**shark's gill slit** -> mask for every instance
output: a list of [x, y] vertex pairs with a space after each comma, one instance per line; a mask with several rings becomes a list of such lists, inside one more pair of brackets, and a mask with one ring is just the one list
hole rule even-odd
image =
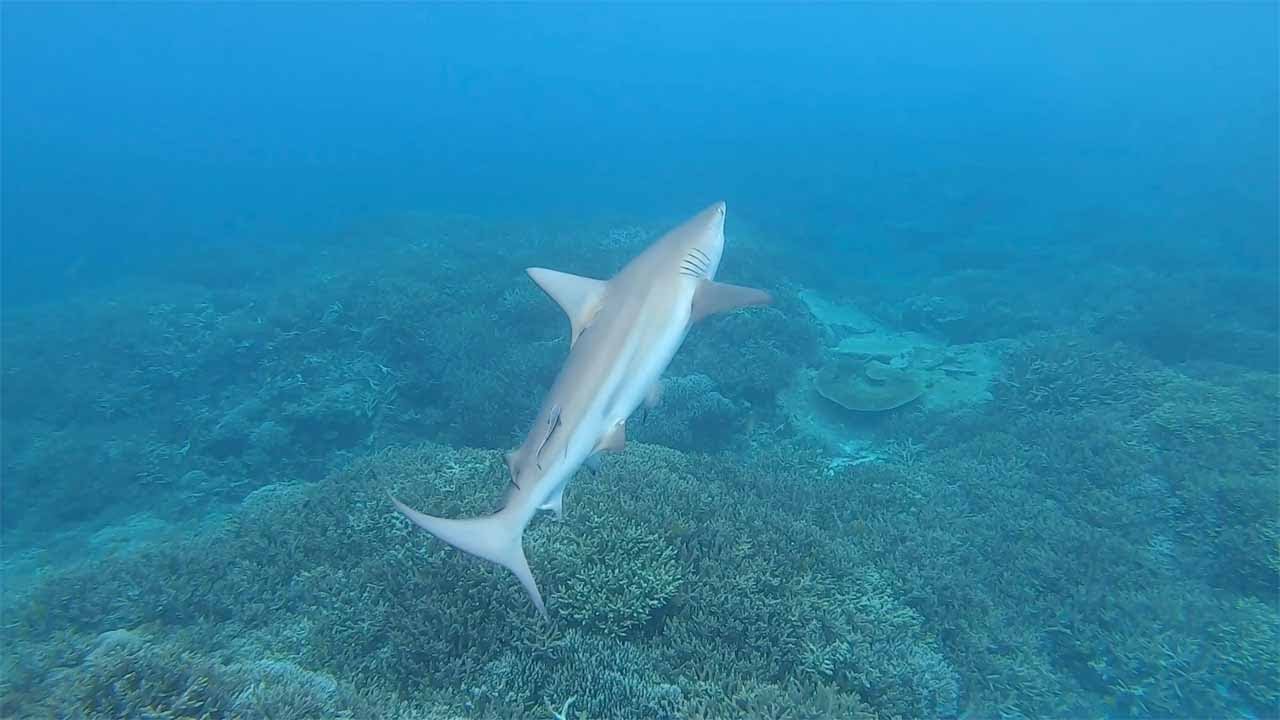
[[707, 265], [691, 252], [681, 262], [681, 274], [696, 279], [700, 278], [706, 275]]

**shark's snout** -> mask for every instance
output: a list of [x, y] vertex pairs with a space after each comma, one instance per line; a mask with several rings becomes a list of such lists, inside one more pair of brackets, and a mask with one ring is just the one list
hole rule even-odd
[[720, 201], [711, 205], [701, 212], [697, 217], [701, 219], [704, 233], [718, 234], [723, 232], [727, 209], [725, 201]]

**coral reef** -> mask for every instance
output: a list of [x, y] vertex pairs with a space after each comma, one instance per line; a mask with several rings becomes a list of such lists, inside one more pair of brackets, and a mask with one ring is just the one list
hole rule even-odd
[[[566, 228], [409, 215], [346, 232], [330, 246], [258, 248], [259, 255], [182, 259], [163, 286], [125, 285], [109, 304], [87, 297], [4, 313], [0, 443], [4, 475], [0, 717], [511, 718], [1271, 717], [1280, 705], [1280, 485], [1280, 385], [1275, 372], [1275, 301], [1254, 297], [1274, 281], [1212, 271], [1199, 278], [1097, 270], [1076, 284], [996, 272], [971, 240], [957, 254], [984, 267], [886, 278], [800, 263], [749, 241], [734, 257], [733, 279], [777, 288], [777, 304], [710, 320], [693, 330], [665, 380], [662, 403], [628, 423], [629, 445], [567, 488], [564, 520], [539, 517], [525, 534], [528, 556], [549, 603], [551, 622], [541, 622], [508, 572], [448, 549], [389, 510], [387, 490], [436, 515], [467, 516], [494, 511], [509, 478], [501, 456], [523, 429], [567, 349], [564, 318], [520, 273], [533, 263], [604, 277], [648, 236], [633, 223]], [[871, 383], [909, 372], [920, 396], [887, 412], [844, 412], [814, 392], [827, 366], [851, 368]], [[792, 285], [778, 277], [811, 276], [822, 291]]]
[[900, 407], [918, 398], [924, 391], [924, 386], [911, 372], [887, 365], [877, 360], [854, 360], [847, 358], [839, 358], [821, 367], [816, 376], [814, 386], [821, 396], [845, 409], [866, 412], [880, 412]]
[[[800, 564], [786, 554], [804, 520], [789, 514], [770, 516], [767, 496], [730, 497], [748, 469], [727, 460], [697, 467], [676, 451], [638, 444], [608, 463], [598, 479], [582, 478], [566, 499], [566, 520], [538, 522], [528, 533], [528, 555], [547, 586], [555, 623], [543, 626], [505, 572], [450, 551], [387, 512], [386, 489], [446, 515], [466, 515], [486, 511], [506, 472], [499, 452], [450, 450], [439, 446], [383, 451], [316, 485], [294, 490], [257, 491], [231, 523], [184, 544], [173, 544], [50, 577], [16, 608], [23, 643], [38, 642], [47, 628], [74, 628], [77, 634], [97, 634], [113, 627], [174, 626], [195, 638], [216, 636], [226, 624], [253, 629], [278, 648], [288, 647], [283, 617], [307, 619], [296, 665], [327, 668], [341, 687], [377, 685], [395, 693], [396, 701], [445, 702], [451, 688], [477, 688], [453, 711], [514, 715], [573, 696], [594, 716], [628, 715], [636, 708], [674, 716], [686, 706], [731, 713], [744, 689], [741, 678], [784, 684], [808, 676], [889, 714], [950, 714], [956, 709], [957, 683], [919, 616], [902, 606], [887, 582], [858, 571], [839, 541]], [[295, 681], [313, 702], [332, 701], [336, 686], [303, 674]], [[279, 699], [242, 688], [216, 697], [262, 707]]]
[[971, 334], [965, 332], [964, 322], [969, 318], [969, 307], [962, 299], [919, 295], [907, 299], [900, 311], [903, 327], [945, 337], [954, 342], [963, 342], [971, 339]]
[[689, 452], [713, 452], [727, 449], [742, 436], [750, 416], [750, 407], [743, 401], [734, 402], [721, 394], [712, 380], [703, 373], [665, 378], [662, 383], [663, 387], [658, 407], [642, 412], [641, 417], [627, 428], [630, 436], [645, 442], [650, 442]]
[[[144, 718], [166, 719], [242, 717], [299, 720], [322, 717], [363, 718], [384, 717], [367, 700], [327, 675], [305, 670], [287, 661], [267, 660], [226, 663], [134, 631], [116, 629], [102, 633], [88, 643], [68, 648], [68, 638], [60, 639], [58, 649], [68, 653], [67, 664], [40, 676], [24, 675], [31, 669], [23, 668], [17, 685], [8, 673], [6, 692], [0, 696], [0, 710], [7, 716], [33, 717], [38, 716], [100, 718]], [[19, 646], [20, 651], [31, 652], [31, 646]]]

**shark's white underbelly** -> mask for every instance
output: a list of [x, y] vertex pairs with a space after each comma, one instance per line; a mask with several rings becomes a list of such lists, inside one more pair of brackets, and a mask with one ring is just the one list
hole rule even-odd
[[689, 302], [677, 303], [657, 334], [634, 333], [626, 339], [626, 346], [618, 355], [618, 359], [593, 395], [595, 399], [587, 409], [581, 420], [572, 427], [572, 434], [561, 457], [552, 460], [552, 467], [546, 468], [536, 505], [541, 509], [551, 509], [565, 486], [585, 460], [594, 453], [602, 439], [636, 410], [666, 369], [685, 338], [689, 328]]
[[638, 335], [629, 339], [632, 345], [626, 362], [619, 362], [611, 375], [613, 387], [601, 395], [604, 400], [599, 415], [602, 434], [628, 418], [636, 410], [669, 365], [688, 332], [689, 320], [689, 302], [683, 302], [668, 310], [671, 316], [662, 323], [660, 332], [647, 337]]

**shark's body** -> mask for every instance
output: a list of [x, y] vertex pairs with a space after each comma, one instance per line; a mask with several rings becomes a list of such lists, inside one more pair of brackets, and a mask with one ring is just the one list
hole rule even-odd
[[771, 301], [767, 292], [713, 282], [723, 252], [725, 205], [720, 201], [661, 237], [607, 282], [536, 268], [526, 271], [565, 311], [571, 322], [571, 350], [524, 442], [506, 456], [513, 486], [502, 510], [487, 517], [458, 520], [427, 516], [392, 498], [396, 508], [413, 522], [457, 548], [506, 566], [517, 576], [541, 614], [546, 615], [545, 607], [522, 550], [522, 532], [539, 509], [561, 513], [563, 489], [581, 465], [599, 452], [623, 449], [626, 421], [643, 401], [656, 402], [660, 378], [694, 322], [708, 314]]

